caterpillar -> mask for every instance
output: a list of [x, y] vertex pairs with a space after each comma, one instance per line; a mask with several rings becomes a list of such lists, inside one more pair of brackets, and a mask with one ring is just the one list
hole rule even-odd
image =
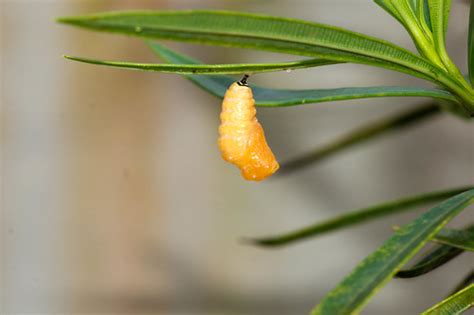
[[219, 134], [218, 143], [223, 159], [235, 165], [239, 168], [244, 179], [258, 181], [262, 180], [270, 176], [278, 170], [279, 165], [274, 155], [266, 141], [263, 129], [256, 117], [256, 113], [255, 102], [251, 88], [247, 84], [248, 75], [244, 75], [241, 81], [233, 83], [226, 92], [222, 104], [222, 110], [220, 115], [221, 123], [219, 127]]

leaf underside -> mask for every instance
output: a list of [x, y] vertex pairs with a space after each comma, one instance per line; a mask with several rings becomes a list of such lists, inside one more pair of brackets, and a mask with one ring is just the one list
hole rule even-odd
[[212, 45], [216, 45], [264, 50], [321, 58], [338, 62], [349, 62], [358, 63], [381, 67], [402, 72], [436, 82], [446, 75], [442, 70], [427, 60], [407, 50], [389, 42], [332, 26], [293, 19], [229, 11], [214, 11], [186, 10], [184, 11], [140, 11], [114, 12], [74, 17], [66, 17], [58, 19], [59, 22], [100, 31], [115, 32], [135, 36], [158, 39], [164, 39]]
[[[429, 97], [455, 102], [455, 97], [450, 93], [444, 90], [436, 89], [409, 87], [354, 87], [330, 89], [294, 90], [264, 88], [250, 84], [252, 88], [257, 107], [258, 106], [287, 106], [352, 99], [382, 97], [412, 96]], [[201, 88], [222, 99], [228, 87], [237, 80], [231, 77], [210, 75], [209, 76], [195, 75], [187, 75], [186, 77]], [[197, 60], [176, 52], [157, 43], [148, 42], [148, 44], [156, 54], [166, 62], [177, 64], [200, 64]]]
[[85, 58], [73, 56], [63, 56], [67, 59], [80, 62], [117, 68], [123, 68], [131, 70], [168, 73], [181, 74], [199, 74], [203, 75], [222, 74], [238, 74], [249, 73], [249, 74], [280, 71], [285, 71], [335, 64], [338, 62], [329, 61], [322, 59], [309, 59], [300, 61], [268, 64], [218, 64], [214, 65], [202, 64], [160, 64], [140, 63], [116, 61], [109, 61]]

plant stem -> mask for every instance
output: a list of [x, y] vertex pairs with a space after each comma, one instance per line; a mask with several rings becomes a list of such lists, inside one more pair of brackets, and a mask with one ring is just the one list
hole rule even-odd
[[461, 107], [470, 115], [468, 116], [474, 117], [474, 90], [472, 89], [464, 78], [459, 78], [449, 73], [445, 73], [447, 74], [436, 78], [440, 84], [441, 84], [451, 91], [451, 92], [459, 98], [459, 102]]

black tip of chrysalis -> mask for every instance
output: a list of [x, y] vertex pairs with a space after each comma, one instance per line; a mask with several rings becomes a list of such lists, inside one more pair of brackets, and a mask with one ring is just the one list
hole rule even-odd
[[238, 82], [237, 81], [238, 85], [243, 86], [247, 86], [247, 80], [249, 77], [249, 75], [248, 74], [244, 74], [243, 78], [239, 81]]

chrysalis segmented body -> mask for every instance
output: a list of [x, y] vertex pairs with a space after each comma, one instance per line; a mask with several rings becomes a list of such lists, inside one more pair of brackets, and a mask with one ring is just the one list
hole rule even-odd
[[251, 88], [246, 85], [246, 81], [247, 75], [242, 81], [234, 83], [230, 86], [225, 95], [222, 103], [221, 122], [219, 129], [219, 137], [218, 142], [222, 155], [223, 159], [235, 165], [240, 168], [242, 175], [246, 180], [251, 180], [260, 181], [270, 176], [278, 170], [279, 165], [274, 156], [266, 141], [263, 129], [256, 117], [255, 100], [254, 100]]

